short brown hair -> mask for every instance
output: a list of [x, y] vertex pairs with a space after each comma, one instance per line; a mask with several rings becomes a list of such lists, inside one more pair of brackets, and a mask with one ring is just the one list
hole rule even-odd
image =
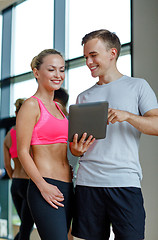
[[117, 58], [119, 57], [121, 48], [121, 44], [119, 39], [117, 35], [115, 33], [111, 32], [108, 30], [104, 29], [100, 29], [100, 30], [93, 31], [85, 35], [82, 39], [82, 45], [83, 45], [88, 42], [88, 41], [93, 39], [96, 38], [100, 39], [107, 44], [108, 49], [115, 48], [117, 49]]

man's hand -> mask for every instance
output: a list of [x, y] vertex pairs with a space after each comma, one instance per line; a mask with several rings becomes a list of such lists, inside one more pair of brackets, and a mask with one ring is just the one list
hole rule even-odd
[[110, 108], [109, 107], [108, 114], [108, 124], [110, 123], [115, 124], [113, 123], [127, 121], [129, 116], [129, 113], [126, 111], [118, 110]]

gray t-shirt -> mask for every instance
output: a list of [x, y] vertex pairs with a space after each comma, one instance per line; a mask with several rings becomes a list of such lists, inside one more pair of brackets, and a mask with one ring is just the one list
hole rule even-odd
[[[105, 139], [97, 140], [90, 147], [84, 156], [80, 159], [78, 172], [77, 175], [77, 185], [81, 185], [97, 187], [140, 187], [140, 182], [142, 178], [142, 172], [139, 160], [139, 155], [138, 151], [141, 132], [125, 121], [121, 123], [116, 122], [114, 125], [110, 123], [107, 127], [107, 135]], [[135, 78], [124, 76], [119, 79], [110, 83], [102, 85], [95, 85], [80, 94], [77, 99], [77, 103], [93, 102], [98, 101], [109, 101], [109, 108], [112, 108], [127, 111], [137, 115], [143, 115], [148, 111], [152, 109], [158, 108], [157, 98], [156, 98], [155, 94], [145, 79]]]

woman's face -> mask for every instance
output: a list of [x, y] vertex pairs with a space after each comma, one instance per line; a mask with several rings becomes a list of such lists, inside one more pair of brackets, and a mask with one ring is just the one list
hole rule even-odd
[[34, 72], [34, 74], [38, 81], [39, 85], [49, 90], [56, 90], [60, 88], [64, 80], [65, 76], [65, 64], [64, 60], [60, 55], [56, 54], [51, 54], [43, 58], [43, 62], [41, 65], [39, 70], [35, 69]]

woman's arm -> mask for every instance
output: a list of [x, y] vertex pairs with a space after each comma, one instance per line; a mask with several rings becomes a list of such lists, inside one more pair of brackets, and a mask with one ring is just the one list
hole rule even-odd
[[3, 144], [4, 161], [4, 165], [6, 170], [9, 177], [12, 178], [13, 170], [13, 168], [11, 166], [11, 158], [9, 150], [9, 148], [11, 145], [11, 141], [10, 130], [5, 137]]
[[58, 206], [64, 206], [60, 202], [64, 200], [63, 195], [56, 186], [51, 185], [46, 182], [41, 175], [34, 162], [29, 152], [32, 134], [34, 127], [39, 118], [40, 112], [38, 104], [36, 100], [32, 98], [25, 101], [22, 106], [17, 116], [16, 124], [17, 144], [18, 157], [24, 169], [28, 175], [36, 185], [40, 191], [45, 200], [54, 208], [58, 208]]

